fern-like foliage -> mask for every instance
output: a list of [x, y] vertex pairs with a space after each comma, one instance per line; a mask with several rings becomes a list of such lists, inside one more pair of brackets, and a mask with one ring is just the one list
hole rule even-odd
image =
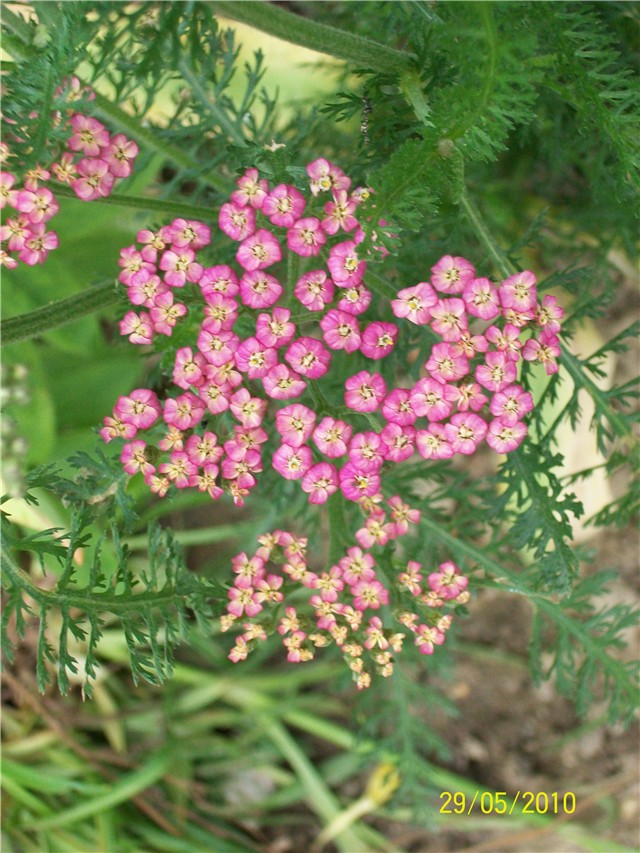
[[[132, 520], [131, 509], [121, 491], [121, 483], [108, 471], [109, 461], [104, 457], [94, 460], [86, 454], [78, 454], [71, 463], [84, 468], [76, 480], [67, 479], [51, 467], [34, 472], [30, 478], [32, 487], [48, 488], [71, 503], [69, 530], [55, 528], [25, 537], [4, 511], [2, 515], [2, 563], [6, 600], [2, 617], [3, 648], [10, 661], [13, 656], [9, 635], [10, 624], [20, 638], [34, 618], [38, 623], [37, 672], [39, 690], [45, 689], [56, 669], [60, 692], [68, 692], [71, 674], [78, 674], [80, 656], [84, 664], [84, 693], [90, 697], [99, 665], [97, 647], [106, 618], [117, 618], [128, 646], [133, 679], [161, 683], [171, 675], [174, 652], [187, 635], [194, 616], [203, 630], [219, 610], [214, 604], [224, 596], [222, 588], [187, 571], [182, 551], [171, 532], [152, 522], [148, 530], [148, 559], [141, 570], [123, 538], [124, 519]], [[43, 569], [51, 570], [47, 560], [54, 558], [58, 565], [58, 576], [54, 587], [40, 585], [20, 565], [18, 555], [23, 552], [35, 553]], [[107, 530], [91, 545], [98, 516], [106, 512]], [[113, 487], [101, 492], [100, 474], [111, 477]], [[118, 502], [124, 509], [124, 515], [115, 509]], [[82, 564], [78, 559], [78, 550], [83, 552]], [[38, 503], [30, 493], [29, 502]], [[109, 548], [110, 560], [104, 557]]]

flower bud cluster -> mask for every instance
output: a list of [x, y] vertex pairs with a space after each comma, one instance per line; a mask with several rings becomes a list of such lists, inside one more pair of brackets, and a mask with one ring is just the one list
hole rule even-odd
[[[250, 558], [244, 551], [232, 559], [234, 582], [228, 594], [227, 614], [221, 618], [222, 630], [241, 629], [228, 656], [234, 662], [245, 660], [251, 651], [270, 636], [280, 634], [289, 662], [296, 663], [313, 660], [317, 649], [335, 643], [339, 648], [359, 690], [370, 686], [373, 673], [386, 678], [393, 673], [394, 663], [407, 638], [411, 638], [421, 654], [430, 655], [443, 643], [452, 621], [451, 608], [468, 601], [467, 580], [453, 562], [447, 561], [426, 576], [419, 562], [412, 560], [392, 579], [385, 577], [370, 550], [373, 545], [383, 544], [380, 539], [366, 540], [356, 534], [359, 545], [348, 548], [344, 556], [325, 572], [317, 573], [308, 568], [307, 541], [286, 531], [277, 530], [258, 538], [260, 546]], [[417, 524], [420, 514], [396, 496], [387, 501], [390, 515], [380, 506], [382, 495], [376, 495], [375, 499], [362, 502], [368, 519], [363, 530], [368, 530], [373, 522], [386, 533], [384, 541], [406, 535], [410, 523]]]
[[[23, 186], [19, 186], [17, 176], [9, 171], [0, 172], [0, 208], [10, 207], [15, 214], [2, 223], [0, 230], [0, 243], [5, 244], [0, 251], [0, 264], [14, 269], [20, 260], [29, 266], [44, 263], [50, 251], [58, 247], [58, 234], [49, 229], [49, 223], [60, 209], [55, 193], [47, 184], [54, 181], [70, 186], [78, 198], [89, 201], [109, 196], [117, 180], [130, 175], [138, 152], [138, 145], [120, 133], [112, 135], [99, 120], [70, 109], [64, 119], [58, 113], [58, 121], [67, 120], [70, 134], [60, 158], [48, 167], [37, 166], [26, 173]], [[75, 77], [72, 83], [72, 91], [80, 86]]]
[[[150, 389], [139, 389], [119, 400], [101, 432], [104, 439], [126, 438], [121, 460], [128, 474], [142, 473], [151, 490], [163, 496], [171, 486], [207, 491], [214, 500], [227, 491], [240, 506], [265, 466], [263, 446], [275, 432], [280, 442], [269, 463], [285, 479], [298, 480], [310, 503], [321, 504], [339, 490], [353, 502], [380, 492], [386, 463], [402, 462], [417, 452], [426, 460], [473, 454], [483, 440], [499, 454], [513, 451], [527, 434], [523, 418], [534, 407], [531, 395], [516, 382], [520, 359], [542, 362], [549, 373], [556, 371], [561, 310], [551, 295], [538, 299], [534, 274], [525, 270], [496, 285], [478, 274], [465, 258], [445, 256], [431, 269], [431, 280], [399, 291], [390, 308], [399, 320], [429, 327], [439, 338], [424, 365], [424, 376], [412, 387], [388, 387], [374, 364], [394, 350], [401, 330], [394, 322], [363, 320], [373, 296], [365, 284], [367, 260], [358, 253], [364, 234], [355, 214], [371, 190], [356, 188], [340, 169], [322, 158], [308, 165], [310, 198], [292, 185], [269, 186], [256, 169], [248, 169], [219, 213], [219, 229], [238, 244], [235, 264], [207, 265], [206, 248], [211, 240], [211, 229], [202, 222], [178, 219], [156, 231], [139, 231], [136, 244], [121, 250], [119, 277], [133, 306], [120, 323], [120, 332], [136, 344], [150, 344], [156, 335], [171, 335], [178, 321], [189, 313], [195, 340], [175, 353], [172, 391], [162, 400]], [[333, 353], [342, 350], [349, 356], [357, 351], [375, 363], [345, 379], [344, 408], [334, 412], [322, 402], [321, 380], [330, 370]], [[288, 269], [299, 268], [286, 294], [284, 256], [289, 251]], [[308, 321], [292, 315], [294, 299], [309, 312]], [[294, 402], [310, 389], [312, 402]], [[245, 333], [247, 317], [255, 324]]]

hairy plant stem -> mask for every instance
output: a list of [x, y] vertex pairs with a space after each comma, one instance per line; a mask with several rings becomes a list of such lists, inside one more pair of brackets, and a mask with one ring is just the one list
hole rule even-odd
[[[117, 206], [137, 210], [147, 210], [174, 216], [203, 220], [215, 218], [213, 211], [208, 207], [166, 200], [121, 194], [116, 193], [103, 198], [95, 199], [90, 203]], [[70, 187], [63, 185], [56, 187], [55, 192], [57, 196], [81, 201]]]
[[35, 338], [87, 315], [117, 303], [119, 298], [115, 282], [111, 280], [89, 288], [79, 293], [38, 309], [4, 320], [0, 325], [0, 346], [6, 346]]
[[346, 61], [353, 65], [373, 70], [384, 74], [401, 73], [410, 69], [415, 59], [413, 54], [395, 49], [355, 34], [317, 22], [285, 10], [272, 3], [261, 0], [226, 0], [213, 4], [221, 16], [227, 17], [284, 40]]

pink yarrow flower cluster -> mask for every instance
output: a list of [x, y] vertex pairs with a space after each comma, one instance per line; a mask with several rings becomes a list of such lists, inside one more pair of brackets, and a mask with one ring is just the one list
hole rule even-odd
[[[424, 367], [425, 375], [410, 389], [394, 391], [383, 400], [381, 413], [391, 422], [415, 429], [415, 446], [422, 457], [429, 459], [450, 458], [456, 454], [471, 455], [483, 440], [497, 453], [509, 453], [519, 446], [528, 431], [523, 419], [533, 408], [533, 398], [518, 381], [519, 362], [523, 359], [544, 365], [547, 375], [558, 370], [560, 320], [564, 314], [555, 297], [547, 294], [538, 299], [536, 278], [531, 271], [520, 272], [497, 284], [477, 275], [472, 263], [461, 257], [444, 256], [432, 269], [431, 280], [400, 291], [391, 304], [395, 315], [417, 325], [429, 326], [443, 341], [434, 345]], [[358, 406], [359, 400], [354, 396], [351, 403]]]
[[[427, 460], [473, 454], [483, 441], [500, 454], [514, 450], [527, 434], [524, 419], [533, 406], [532, 396], [517, 382], [521, 359], [543, 363], [548, 373], [556, 371], [561, 310], [553, 296], [538, 297], [534, 275], [526, 270], [496, 284], [479, 276], [465, 258], [446, 256], [433, 266], [431, 279], [400, 291], [390, 305], [398, 320], [429, 327], [439, 338], [424, 365], [424, 374], [411, 388], [389, 387], [375, 366], [395, 349], [401, 329], [397, 324], [378, 319], [364, 320], [372, 296], [365, 284], [367, 258], [359, 254], [363, 233], [355, 214], [369, 190], [351, 187], [351, 180], [336, 166], [321, 158], [308, 165], [310, 197], [292, 184], [269, 185], [255, 169], [248, 169], [219, 213], [218, 228], [237, 245], [234, 264], [210, 264], [207, 253], [212, 231], [202, 222], [179, 219], [154, 231], [139, 231], [136, 244], [121, 250], [119, 278], [132, 305], [119, 326], [133, 344], [150, 344], [158, 334], [168, 336], [187, 313], [194, 338], [174, 354], [173, 387], [159, 406], [142, 451], [148, 463], [137, 468], [153, 491], [163, 496], [170, 487], [201, 489], [216, 499], [226, 492], [241, 506], [268, 464], [286, 480], [296, 480], [311, 504], [322, 504], [338, 491], [355, 503], [384, 491], [384, 471], [417, 453]], [[323, 402], [322, 379], [329, 373], [335, 352], [373, 362], [346, 379], [342, 412]], [[141, 441], [141, 426], [130, 421], [119, 400], [112, 417], [105, 420], [103, 438]], [[286, 281], [286, 253], [297, 255], [300, 272], [293, 281]], [[292, 319], [292, 297], [309, 313], [309, 322]], [[204, 458], [193, 450], [205, 434], [215, 449]], [[265, 445], [274, 435], [279, 440], [275, 451], [265, 459]], [[125, 446], [123, 463], [131, 467], [131, 450]]]
[[[70, 134], [65, 149], [54, 163], [46, 167], [37, 166], [27, 172], [21, 186], [15, 173], [8, 171], [0, 172], [0, 209], [8, 208], [10, 215], [3, 213], [0, 235], [0, 264], [12, 269], [20, 262], [30, 265], [43, 264], [50, 251], [58, 247], [58, 234], [50, 228], [50, 223], [60, 209], [55, 194], [55, 181], [70, 186], [78, 198], [89, 201], [109, 196], [117, 181], [131, 174], [138, 151], [137, 144], [120, 133], [112, 135], [99, 120], [70, 109], [64, 118], [58, 113], [58, 121], [67, 120]], [[70, 96], [77, 94], [79, 83], [74, 77], [70, 89]]]
[[[307, 540], [278, 529], [259, 538], [259, 547], [251, 557], [243, 551], [232, 560], [234, 582], [228, 593], [227, 613], [221, 619], [222, 630], [239, 630], [229, 656], [233, 662], [244, 661], [260, 642], [279, 633], [290, 663], [312, 661], [318, 649], [336, 643], [359, 690], [370, 686], [373, 674], [388, 678], [393, 672], [394, 662], [410, 638], [421, 654], [430, 655], [443, 643], [452, 621], [451, 610], [469, 600], [468, 581], [453, 562], [447, 561], [427, 575], [418, 561], [408, 560], [389, 584], [379, 572], [371, 547], [381, 542], [375, 540], [365, 545], [358, 536], [358, 544], [350, 547], [339, 561], [322, 573], [311, 569], [307, 555]], [[388, 501], [389, 516], [376, 501], [369, 502], [367, 525], [374, 519], [390, 539], [406, 534], [411, 524], [419, 522], [419, 512], [404, 504], [398, 495]], [[401, 603], [390, 612], [390, 594]]]

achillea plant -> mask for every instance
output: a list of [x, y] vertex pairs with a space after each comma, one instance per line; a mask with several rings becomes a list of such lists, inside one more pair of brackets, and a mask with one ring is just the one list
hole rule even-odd
[[[73, 475], [53, 464], [26, 473], [27, 502], [42, 488], [68, 508], [68, 526], [31, 535], [4, 517], [5, 630], [24, 634], [38, 625], [37, 676], [43, 690], [54, 674], [64, 692], [77, 665], [69, 640], [86, 644], [86, 693], [90, 693], [106, 617], [123, 630], [134, 678], [160, 682], [170, 676], [176, 649], [195, 632], [230, 631], [220, 642], [224, 660], [258, 662], [272, 641], [292, 664], [339, 651], [359, 688], [370, 687], [372, 727], [381, 708], [395, 708], [393, 732], [407, 732], [426, 661], [464, 613], [466, 601], [487, 586], [526, 596], [532, 607], [531, 664], [536, 679], [551, 675], [583, 713], [595, 696], [607, 698], [612, 718], [629, 718], [635, 702], [635, 668], [616, 657], [623, 630], [635, 619], [630, 607], [594, 607], [610, 575], [585, 571], [585, 554], [572, 544], [572, 525], [584, 511], [571, 486], [596, 466], [612, 475], [630, 466], [635, 385], [631, 380], [603, 387], [606, 358], [622, 352], [633, 327], [617, 331], [585, 357], [574, 352], [572, 338], [582, 322], [601, 318], [619, 286], [606, 263], [612, 256], [625, 269], [636, 236], [628, 216], [638, 181], [631, 60], [617, 4], [516, 3], [309, 4], [299, 13], [267, 2], [186, 4], [45, 4], [2, 11], [9, 62], [5, 68], [2, 256], [9, 294], [19, 294], [59, 240], [50, 223], [93, 201], [91, 209], [127, 211], [111, 228], [132, 234], [106, 265], [85, 258], [87, 289], [28, 311], [17, 295], [3, 328], [3, 344], [22, 346], [60, 397], [61, 422], [72, 421], [94, 395], [68, 370], [76, 397], [69, 401], [40, 363], [56, 327], [118, 303], [119, 316], [105, 315], [93, 368], [116, 346], [136, 384], [113, 382], [96, 422], [104, 442], [92, 454], [83, 446], [72, 460]], [[342, 82], [290, 116], [262, 86], [263, 54], [241, 65], [233, 29], [221, 29], [218, 13], [332, 56]], [[254, 519], [233, 560], [194, 573], [170, 529], [148, 521], [198, 503]], [[586, 394], [593, 402], [593, 427], [601, 456], [575, 475], [564, 471], [560, 426], [578, 424]], [[631, 488], [598, 510], [594, 525], [627, 524], [638, 508]], [[386, 733], [379, 748], [404, 755], [405, 774], [421, 766], [416, 738]], [[18, 556], [30, 550], [57, 579], [49, 588], [26, 571]]]

